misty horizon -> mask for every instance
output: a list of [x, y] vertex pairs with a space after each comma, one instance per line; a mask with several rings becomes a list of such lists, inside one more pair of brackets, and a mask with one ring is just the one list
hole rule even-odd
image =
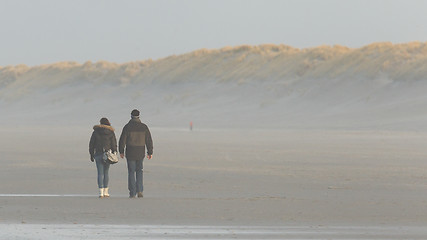
[[162, 57], [153, 58], [155, 57], [150, 57], [143, 59], [138, 59], [122, 62], [109, 61], [103, 59], [95, 61], [91, 60], [77, 61], [72, 60], [68, 60], [53, 62], [49, 63], [49, 62], [38, 64], [28, 64], [22, 63], [14, 64], [0, 65], [0, 69], [4, 68], [17, 67], [27, 67], [31, 68], [36, 67], [42, 67], [47, 65], [66, 64], [72, 65], [99, 64], [105, 64], [103, 63], [118, 65], [122, 65], [129, 64], [137, 62], [141, 62], [150, 63], [163, 60], [172, 57], [177, 57], [192, 54], [208, 53], [229, 51], [231, 50], [249, 48], [253, 49], [260, 48], [275, 48], [283, 50], [284, 49], [293, 51], [302, 52], [311, 51], [315, 49], [326, 49], [330, 48], [335, 49], [339, 49], [342, 51], [353, 51], [371, 47], [398, 46], [412, 45], [413, 46], [427, 43], [427, 40], [426, 42], [414, 40], [414, 41], [395, 43], [388, 41], [374, 42], [358, 47], [352, 47], [346, 46], [342, 44], [335, 44], [331, 45], [325, 44], [320, 44], [315, 46], [309, 47], [298, 48], [284, 43], [277, 44], [271, 43], [266, 43], [253, 45], [247, 44], [243, 44], [232, 46], [226, 45], [222, 47], [216, 48], [200, 48], [179, 54], [170, 53]]
[[423, 128], [423, 122], [427, 115], [422, 109], [427, 108], [427, 100], [424, 93], [427, 89], [427, 84], [424, 80], [427, 75], [427, 43], [413, 42], [405, 44], [375, 43], [356, 49], [339, 46], [324, 46], [306, 49], [299, 49], [284, 45], [266, 45], [227, 47], [216, 49], [202, 49], [185, 54], [168, 57], [154, 61], [149, 60], [120, 64], [103, 61], [94, 63], [88, 62], [82, 64], [67, 62], [30, 67], [23, 65], [0, 68], [0, 105], [4, 114], [3, 123], [19, 122], [31, 115], [34, 123], [67, 122], [74, 125], [89, 124], [108, 113], [114, 121], [123, 121], [128, 115], [129, 108], [142, 108], [146, 119], [160, 127], [183, 127], [193, 120], [198, 127], [210, 127], [231, 128], [237, 127], [298, 128], [335, 128], [410, 129]]

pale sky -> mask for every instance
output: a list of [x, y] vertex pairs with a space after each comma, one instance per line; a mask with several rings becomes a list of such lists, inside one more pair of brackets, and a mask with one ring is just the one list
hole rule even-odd
[[338, 44], [356, 48], [375, 42], [387, 41], [397, 43], [416, 41], [427, 42], [427, 0], [151, 0], [0, 0], [0, 66], [23, 64], [31, 66], [64, 61], [76, 61], [80, 63], [103, 60], [120, 63], [149, 59], [157, 59], [175, 54], [180, 54], [203, 48], [217, 48], [247, 44], [256, 45], [267, 43], [288, 45], [299, 48]]

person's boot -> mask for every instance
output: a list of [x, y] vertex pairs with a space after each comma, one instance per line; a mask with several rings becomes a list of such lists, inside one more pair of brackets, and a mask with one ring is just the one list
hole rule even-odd
[[137, 198], [143, 198], [143, 192], [138, 192], [137, 196], [139, 197]]
[[104, 188], [99, 188], [99, 198], [103, 198], [104, 196]]
[[110, 196], [108, 192], [108, 188], [109, 190], [108, 186], [107, 188], [104, 188], [104, 197], [109, 197]]

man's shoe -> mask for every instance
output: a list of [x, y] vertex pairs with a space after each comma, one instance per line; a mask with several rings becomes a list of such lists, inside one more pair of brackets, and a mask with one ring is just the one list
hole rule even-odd
[[135, 196], [131, 196], [130, 194], [129, 198], [132, 199], [137, 197]]
[[143, 198], [143, 193], [142, 192], [138, 192], [138, 196], [137, 194], [138, 198]]

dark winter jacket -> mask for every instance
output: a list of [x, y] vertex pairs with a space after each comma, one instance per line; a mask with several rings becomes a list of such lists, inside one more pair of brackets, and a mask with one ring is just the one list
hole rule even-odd
[[106, 125], [95, 125], [93, 128], [94, 130], [91, 137], [89, 144], [89, 152], [92, 156], [97, 155], [103, 153], [104, 150], [107, 151], [111, 149], [113, 152], [117, 152], [117, 143], [116, 138], [114, 133], [114, 129], [110, 126]]
[[132, 118], [124, 127], [120, 137], [119, 144], [119, 150], [120, 154], [124, 154], [126, 149], [126, 158], [129, 160], [137, 160], [145, 158], [145, 145], [147, 148], [147, 154], [152, 156], [153, 152], [153, 144], [150, 131], [147, 126], [141, 122], [139, 118]]

